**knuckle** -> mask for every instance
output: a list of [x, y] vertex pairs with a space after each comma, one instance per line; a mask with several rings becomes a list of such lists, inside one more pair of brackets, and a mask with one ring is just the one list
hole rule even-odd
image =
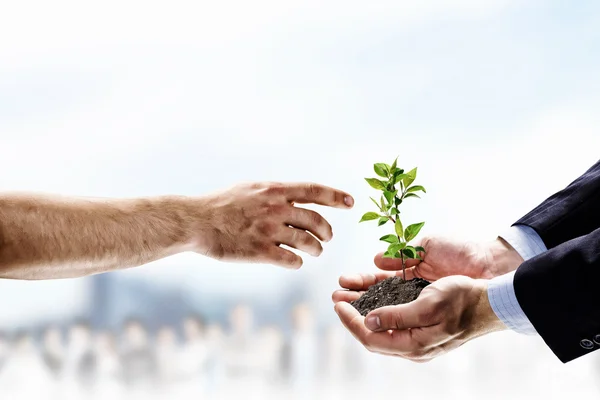
[[283, 195], [285, 190], [284, 186], [280, 183], [270, 183], [266, 185], [265, 190], [265, 194], [269, 195], [270, 196], [278, 196]]
[[317, 185], [318, 184], [310, 183], [312, 184], [308, 184], [306, 189], [307, 195], [308, 197], [313, 198], [318, 197], [322, 194], [323, 190], [321, 186]]
[[424, 235], [421, 239], [420, 241], [421, 247], [427, 248], [431, 241], [432, 240], [430, 236], [426, 235]]
[[265, 206], [265, 212], [269, 215], [280, 215], [284, 213], [285, 206], [281, 204], [271, 203]]
[[310, 218], [310, 222], [312, 226], [320, 226], [324, 224], [324, 218], [319, 214], [315, 212], [312, 212]]
[[268, 251], [270, 246], [268, 243], [261, 241], [256, 241], [254, 242], [253, 243], [253, 248], [259, 253], [264, 253]]
[[276, 256], [276, 260], [280, 263], [284, 265], [290, 265], [288, 266], [296, 265], [298, 262], [298, 255], [297, 257], [294, 253], [287, 251], [278, 251]]
[[391, 311], [380, 314], [381, 323], [383, 328], [388, 327], [391, 329], [395, 329], [399, 330], [404, 329], [404, 319], [401, 313], [393, 312]]
[[305, 232], [302, 236], [302, 237], [301, 241], [303, 245], [309, 246], [314, 244], [315, 240], [310, 234], [306, 233]]
[[270, 236], [274, 234], [276, 229], [276, 228], [275, 224], [274, 224], [269, 221], [259, 221], [261, 222], [257, 223], [256, 228], [259, 233], [264, 236]]
[[333, 200], [335, 204], [344, 204], [344, 194], [336, 190], [334, 190], [333, 193]]

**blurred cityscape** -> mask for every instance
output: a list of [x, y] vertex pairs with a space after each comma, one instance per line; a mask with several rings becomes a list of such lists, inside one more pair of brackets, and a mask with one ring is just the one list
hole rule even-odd
[[[573, 369], [565, 370], [563, 377], [552, 382], [554, 367], [560, 365], [540, 341], [511, 337], [511, 349], [491, 337], [426, 364], [414, 364], [398, 358], [373, 355], [364, 349], [335, 321], [319, 324], [315, 308], [302, 298], [300, 289], [292, 286], [288, 299], [274, 299], [277, 309], [262, 309], [251, 301], [224, 307], [226, 300], [215, 300], [211, 306], [196, 310], [188, 300], [159, 290], [159, 285], [114, 280], [114, 273], [93, 277], [92, 300], [88, 314], [65, 321], [43, 321], [23, 329], [6, 329], [0, 335], [0, 399], [157, 399], [161, 398], [194, 399], [202, 398], [221, 399], [237, 398], [252, 399], [290, 398], [295, 399], [352, 399], [398, 395], [424, 398], [449, 397], [499, 399], [563, 398], [567, 392], [579, 399], [597, 398], [600, 387], [585, 377], [600, 373], [600, 358], [581, 364], [575, 375], [583, 379], [575, 383], [569, 376]], [[511, 382], [508, 387], [495, 387], [503, 382]]]

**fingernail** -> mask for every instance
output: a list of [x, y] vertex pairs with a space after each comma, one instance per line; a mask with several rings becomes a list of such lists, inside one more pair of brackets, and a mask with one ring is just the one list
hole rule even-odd
[[366, 320], [366, 325], [368, 329], [373, 330], [379, 330], [381, 326], [381, 324], [379, 316], [368, 316]]
[[344, 198], [344, 202], [348, 207], [352, 207], [354, 203], [354, 201], [352, 197], [350, 196], [345, 196]]

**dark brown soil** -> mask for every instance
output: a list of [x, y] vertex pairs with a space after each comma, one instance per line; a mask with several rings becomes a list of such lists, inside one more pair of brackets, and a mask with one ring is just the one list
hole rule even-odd
[[405, 281], [400, 277], [391, 277], [371, 286], [360, 298], [350, 303], [353, 306], [358, 310], [361, 315], [365, 316], [371, 311], [378, 308], [391, 305], [396, 305], [408, 303], [416, 299], [424, 288], [430, 284], [428, 281], [418, 278], [409, 281]]

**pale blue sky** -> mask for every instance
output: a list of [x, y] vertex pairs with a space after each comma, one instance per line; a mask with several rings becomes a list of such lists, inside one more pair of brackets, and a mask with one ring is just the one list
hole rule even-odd
[[[401, 167], [419, 166], [419, 181], [429, 189], [427, 197], [405, 212], [427, 222], [424, 232], [487, 240], [553, 192], [574, 179], [599, 157], [600, 5], [597, 1], [380, 1], [306, 1], [299, 4], [277, 1], [170, 2], [167, 7], [138, 2], [107, 1], [95, 8], [66, 0], [51, 3], [22, 1], [0, 7], [0, 189], [37, 190], [96, 196], [129, 196], [171, 193], [199, 194], [244, 180], [315, 180], [351, 191], [358, 201], [352, 212], [322, 211], [332, 221], [336, 236], [320, 260], [306, 258], [305, 269], [295, 274], [270, 267], [229, 266], [185, 254], [148, 267], [121, 273], [126, 278], [156, 279], [191, 290], [223, 290], [223, 281], [233, 275], [236, 280], [228, 289], [253, 292], [287, 279], [310, 279], [314, 284], [314, 302], [328, 302], [340, 271], [369, 270], [382, 231], [355, 223], [369, 207], [371, 191], [361, 178], [371, 174], [371, 164], [400, 156]], [[0, 322], [22, 321], [40, 313], [71, 313], [73, 304], [84, 300], [85, 280], [31, 283], [0, 282], [0, 300], [15, 307], [0, 314]]]
[[[564, 140], [596, 140], [600, 56], [599, 5], [593, 2], [567, 8], [563, 2], [465, 1], [384, 2], [370, 8], [361, 2], [310, 2], [292, 6], [263, 0], [251, 8], [233, 0], [222, 4], [177, 2], [172, 8], [116, 9], [116, 1], [94, 11], [66, 0], [33, 16], [28, 4], [9, 6], [2, 15], [0, 51], [0, 164], [5, 172], [0, 180], [3, 189], [40, 190], [99, 196], [127, 196], [169, 193], [199, 194], [244, 180], [314, 180], [351, 190], [357, 197], [357, 209], [347, 215], [324, 211], [338, 220], [346, 241], [365, 242], [364, 248], [376, 248], [371, 230], [353, 225], [370, 191], [360, 178], [370, 173], [371, 163], [401, 154], [406, 166], [419, 165], [423, 182], [431, 193], [419, 206], [429, 221], [426, 228], [466, 235], [492, 234], [581, 171], [597, 157], [592, 146], [571, 141], [577, 159], [564, 154]], [[508, 178], [507, 184], [527, 195], [521, 202], [513, 190], [501, 190], [504, 201], [488, 198], [500, 185], [489, 182], [519, 170], [526, 179]], [[510, 200], [512, 207], [471, 223], [461, 210], [483, 214]], [[557, 154], [570, 161], [550, 178], [535, 176], [547, 166], [554, 165]], [[128, 273], [140, 277], [164, 273], [172, 277], [171, 269], [151, 268]], [[290, 279], [288, 273], [258, 268], [271, 278]], [[359, 259], [369, 264], [372, 250], [364, 250]], [[206, 273], [219, 274], [210, 261]], [[238, 15], [227, 12], [231, 6], [240, 10]], [[472, 181], [466, 193], [458, 188]], [[469, 200], [483, 202], [475, 209]], [[193, 258], [185, 263], [206, 262]], [[459, 220], [462, 227], [450, 229]]]

